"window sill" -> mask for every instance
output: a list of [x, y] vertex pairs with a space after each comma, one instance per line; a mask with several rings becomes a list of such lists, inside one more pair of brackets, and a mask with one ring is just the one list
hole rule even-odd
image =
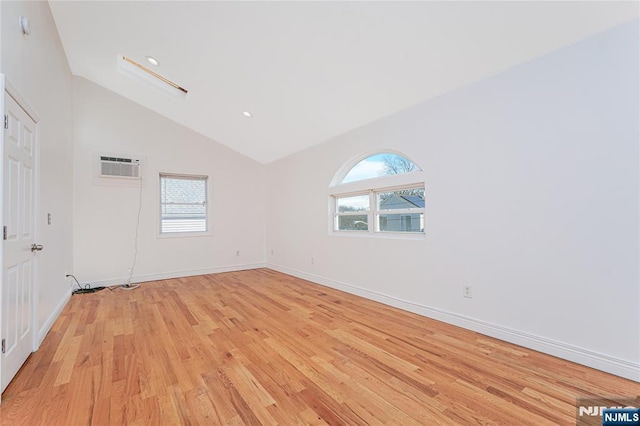
[[426, 240], [426, 233], [410, 233], [388, 232], [379, 232], [373, 233], [357, 231], [330, 231], [328, 236], [335, 237], [344, 237], [351, 238], [349, 237], [362, 238], [385, 239], [412, 240], [416, 241]]
[[157, 234], [157, 239], [168, 239], [180, 238], [203, 237], [211, 237], [213, 233], [209, 232], [178, 232], [174, 233], [163, 233]]

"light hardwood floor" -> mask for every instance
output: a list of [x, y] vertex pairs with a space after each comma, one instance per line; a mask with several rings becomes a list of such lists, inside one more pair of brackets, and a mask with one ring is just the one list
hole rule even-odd
[[264, 269], [144, 283], [138, 290], [119, 290], [73, 296], [37, 353], [33, 354], [3, 395], [0, 416], [1, 425], [75, 425], [282, 424], [364, 424], [431, 425], [442, 424], [575, 425], [575, 397], [607, 395], [639, 396], [640, 384], [426, 318], [268, 270]]

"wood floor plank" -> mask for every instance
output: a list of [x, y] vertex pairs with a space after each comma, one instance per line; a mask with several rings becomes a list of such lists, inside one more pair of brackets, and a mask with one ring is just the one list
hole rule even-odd
[[140, 288], [128, 291], [120, 289], [74, 296], [51, 329], [39, 351], [32, 355], [2, 396], [0, 424], [5, 425], [287, 425], [547, 425], [575, 425], [575, 398], [615, 395], [640, 398], [640, 384], [492, 338], [270, 270], [262, 269], [144, 283]]

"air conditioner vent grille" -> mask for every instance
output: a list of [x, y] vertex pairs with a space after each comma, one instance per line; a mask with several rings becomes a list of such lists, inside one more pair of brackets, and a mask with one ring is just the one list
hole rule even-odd
[[112, 177], [127, 178], [140, 179], [140, 161], [136, 159], [105, 156], [100, 156], [100, 175], [103, 177]]

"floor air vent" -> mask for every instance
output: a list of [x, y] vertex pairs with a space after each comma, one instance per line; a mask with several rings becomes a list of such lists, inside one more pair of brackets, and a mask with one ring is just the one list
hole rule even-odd
[[140, 179], [140, 160], [128, 158], [101, 156], [100, 159], [100, 177], [114, 177], [121, 178]]

